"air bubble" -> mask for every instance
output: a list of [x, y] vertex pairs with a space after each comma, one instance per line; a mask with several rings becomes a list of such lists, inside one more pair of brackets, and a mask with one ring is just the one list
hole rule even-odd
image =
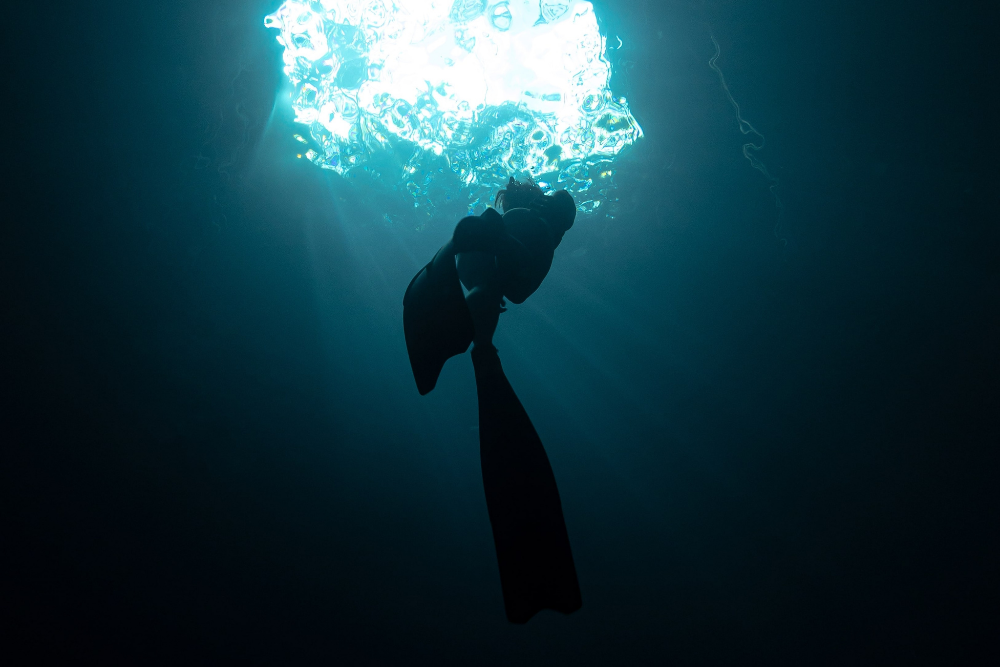
[[596, 94], [592, 94], [585, 97], [581, 106], [584, 112], [589, 113], [594, 113], [600, 110], [603, 106], [603, 100], [602, 96]]
[[491, 8], [490, 20], [492, 25], [500, 31], [505, 31], [509, 30], [513, 22], [513, 18], [509, 8], [508, 2], [501, 2]]
[[477, 18], [483, 14], [486, 8], [487, 0], [455, 0], [450, 13], [451, 20], [455, 22], [468, 22]]
[[541, 11], [541, 15], [545, 22], [550, 23], [554, 22], [563, 17], [566, 13], [570, 4], [569, 0], [541, 0], [540, 7]]

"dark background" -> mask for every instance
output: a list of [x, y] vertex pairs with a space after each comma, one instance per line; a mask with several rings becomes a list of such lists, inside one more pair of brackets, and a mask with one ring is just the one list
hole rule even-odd
[[[417, 396], [401, 336], [401, 296], [410, 277], [450, 233], [454, 218], [384, 222], [378, 196], [295, 158], [278, 46], [261, 22], [280, 2], [26, 3], [4, 14], [8, 70], [2, 239], [3, 363], [4, 652], [33, 665], [55, 656], [67, 661], [350, 665], [993, 664], [998, 656], [997, 446], [1000, 433], [1000, 177], [995, 74], [996, 3], [597, 2], [604, 33], [622, 37], [612, 87], [627, 97], [647, 136], [620, 162], [621, 213], [614, 219], [581, 217], [563, 242], [547, 282], [530, 301], [504, 315], [496, 340], [509, 375], [545, 443], [557, 478], [584, 597], [584, 609], [568, 617], [545, 611], [523, 628], [506, 623], [479, 471], [475, 387], [467, 357], [450, 362], [435, 393]], [[709, 64], [712, 34], [723, 49], [718, 63], [745, 115], [768, 139], [760, 156], [781, 182], [782, 225], [765, 178], [744, 159], [735, 117]]]

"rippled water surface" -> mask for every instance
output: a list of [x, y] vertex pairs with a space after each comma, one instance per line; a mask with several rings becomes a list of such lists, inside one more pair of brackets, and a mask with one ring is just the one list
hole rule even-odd
[[302, 143], [302, 156], [324, 168], [344, 174], [353, 169], [366, 169], [388, 184], [406, 187], [416, 205], [434, 209], [444, 184], [450, 195], [460, 190], [471, 211], [504, 184], [510, 174], [529, 175], [547, 186], [572, 191], [582, 211], [595, 211], [608, 198], [614, 174], [614, 158], [643, 135], [624, 97], [614, 97], [609, 88], [611, 68], [591, 2], [567, 0], [413, 0], [397, 3], [387, 0], [288, 0], [264, 24], [279, 31], [278, 40], [284, 47], [284, 71], [293, 87], [290, 100], [298, 121], [308, 129], [295, 137]]

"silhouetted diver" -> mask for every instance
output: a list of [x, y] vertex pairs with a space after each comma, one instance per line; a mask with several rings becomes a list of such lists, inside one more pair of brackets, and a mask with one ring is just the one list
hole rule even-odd
[[[456, 227], [452, 238], [412, 280], [404, 297], [404, 330], [413, 373], [421, 396], [433, 390], [446, 359], [465, 352], [475, 341], [471, 354], [477, 383], [482, 471], [487, 505], [493, 531], [507, 618], [513, 623], [525, 623], [541, 609], [550, 608], [567, 614], [581, 608], [581, 598], [556, 483], [541, 441], [505, 375], [492, 338], [507, 299], [519, 305], [538, 288], [550, 268], [554, 250], [574, 221], [577, 207], [566, 190], [546, 195], [530, 179], [524, 184], [512, 179], [496, 197], [504, 215], [489, 207], [482, 215], [463, 218]], [[462, 284], [470, 291], [464, 296]]]

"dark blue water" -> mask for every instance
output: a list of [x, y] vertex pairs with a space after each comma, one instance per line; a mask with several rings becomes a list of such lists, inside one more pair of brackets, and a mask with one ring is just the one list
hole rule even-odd
[[[8, 87], [3, 252], [5, 599], [13, 636], [36, 656], [128, 662], [378, 665], [888, 664], [897, 661], [966, 664], [991, 652], [998, 614], [996, 473], [1000, 420], [998, 145], [989, 75], [996, 10], [943, 4], [656, 2], [596, 3], [605, 34], [621, 36], [612, 88], [626, 97], [646, 136], [618, 162], [621, 211], [614, 219], [581, 216], [558, 250], [551, 274], [532, 299], [503, 315], [495, 341], [509, 377], [541, 436], [557, 479], [584, 603], [571, 617], [545, 611], [523, 627], [506, 622], [480, 474], [475, 383], [467, 356], [449, 362], [434, 393], [418, 397], [402, 339], [402, 294], [411, 276], [451, 234], [455, 217], [386, 223], [379, 186], [350, 183], [295, 157], [294, 125], [281, 90], [280, 49], [261, 21], [279, 2], [194, 2], [29, 8], [7, 21]], [[767, 143], [756, 155], [779, 182], [780, 215], [767, 178], [744, 157], [737, 117], [709, 63], [715, 37], [729, 91]]]

